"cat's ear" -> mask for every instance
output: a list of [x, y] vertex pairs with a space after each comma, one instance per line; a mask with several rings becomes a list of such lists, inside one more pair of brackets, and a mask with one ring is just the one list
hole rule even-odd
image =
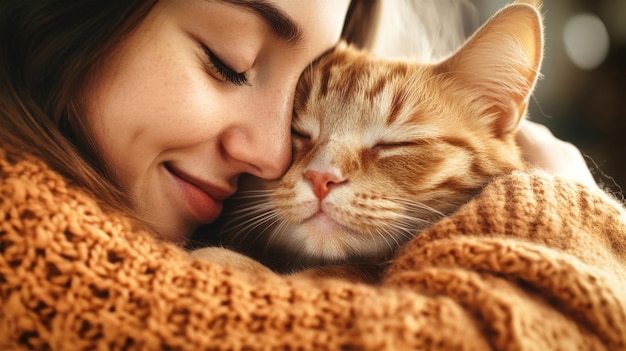
[[543, 32], [541, 16], [534, 6], [523, 4], [515, 4], [504, 8], [489, 20], [455, 53], [441, 64], [440, 68], [463, 84], [471, 98], [484, 105], [484, 116], [491, 116], [496, 135], [502, 135], [515, 131], [526, 111], [529, 99], [539, 75], [543, 48]]

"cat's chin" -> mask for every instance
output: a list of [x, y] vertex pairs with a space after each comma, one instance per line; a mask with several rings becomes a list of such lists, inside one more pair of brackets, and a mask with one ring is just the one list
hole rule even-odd
[[317, 235], [338, 235], [340, 234], [351, 231], [343, 225], [339, 223], [328, 215], [321, 212], [316, 214], [312, 217], [306, 220], [303, 224], [307, 227], [309, 227], [317, 233]]
[[328, 215], [324, 213], [318, 213], [297, 226], [294, 230], [294, 235], [290, 236], [288, 240], [288, 244], [294, 252], [299, 252], [309, 259], [312, 263], [333, 263], [340, 262], [353, 257], [372, 257], [379, 256], [383, 248], [388, 247], [374, 240], [368, 235], [364, 235], [338, 222]]

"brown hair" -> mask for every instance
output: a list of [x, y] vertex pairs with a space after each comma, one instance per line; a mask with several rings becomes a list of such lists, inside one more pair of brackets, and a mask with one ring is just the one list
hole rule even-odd
[[[39, 1], [3, 0], [0, 4], [0, 139], [4, 147], [10, 145], [37, 156], [46, 161], [48, 165], [76, 184], [89, 191], [105, 205], [132, 214], [132, 202], [110, 174], [98, 153], [83, 113], [83, 92], [91, 79], [95, 78], [99, 66], [126, 36], [139, 25], [158, 0], [128, 0], [122, 1], [96, 0], [51, 0]], [[355, 0], [351, 3], [344, 29], [344, 38], [361, 46], [367, 45], [372, 26], [367, 18], [374, 18], [378, 1], [368, 0]]]
[[97, 153], [82, 113], [81, 93], [99, 65], [124, 37], [138, 25], [158, 0], [129, 0], [113, 2], [106, 0], [55, 0], [37, 1], [7, 0], [0, 3], [0, 138], [5, 146], [10, 145], [42, 158], [53, 168], [75, 183], [97, 195], [102, 201], [115, 208], [129, 208], [130, 204], [121, 191], [107, 174]]
[[365, 49], [369, 48], [373, 45], [380, 18], [380, 0], [353, 0], [349, 7], [342, 33], [342, 38], [359, 48]]

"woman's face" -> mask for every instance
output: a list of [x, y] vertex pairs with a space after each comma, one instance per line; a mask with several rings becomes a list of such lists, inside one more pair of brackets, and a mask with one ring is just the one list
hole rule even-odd
[[161, 0], [137, 29], [120, 46], [102, 68], [88, 92], [87, 114], [100, 151], [117, 180], [135, 200], [138, 208], [165, 239], [181, 242], [200, 225], [211, 222], [220, 214], [223, 200], [234, 192], [239, 174], [248, 173], [264, 178], [277, 178], [284, 172], [291, 159], [290, 123], [294, 90], [300, 74], [308, 64], [338, 41], [349, 2], [345, 0]]

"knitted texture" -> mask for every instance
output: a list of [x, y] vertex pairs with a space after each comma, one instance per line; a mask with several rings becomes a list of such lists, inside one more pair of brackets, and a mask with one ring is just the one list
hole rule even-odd
[[333, 279], [314, 280], [303, 277], [283, 277], [271, 274], [255, 276], [207, 262], [191, 260], [181, 248], [156, 240], [148, 233], [134, 229], [123, 215], [102, 212], [96, 202], [33, 157], [0, 150], [0, 305], [0, 350], [95, 350], [330, 349], [396, 350], [415, 349], [442, 350], [626, 350], [626, 217], [622, 205], [601, 191], [536, 173], [516, 173], [494, 180], [479, 196], [408, 243], [391, 263], [382, 285], [372, 286]]

